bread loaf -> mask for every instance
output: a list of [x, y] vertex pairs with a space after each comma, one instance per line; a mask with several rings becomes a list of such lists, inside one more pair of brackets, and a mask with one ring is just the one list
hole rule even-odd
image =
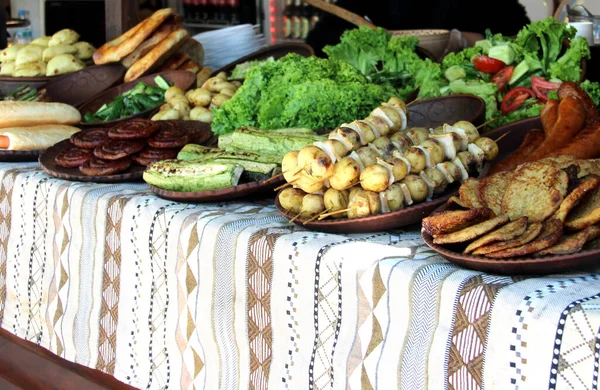
[[20, 126], [31, 126], [49, 124], [75, 124], [81, 122], [81, 113], [75, 108], [67, 104], [59, 103], [29, 102], [0, 102], [0, 128]]
[[27, 127], [11, 127], [0, 130], [0, 148], [10, 150], [44, 150], [63, 140], [67, 139], [73, 134], [80, 130], [76, 127], [64, 125], [47, 124]]

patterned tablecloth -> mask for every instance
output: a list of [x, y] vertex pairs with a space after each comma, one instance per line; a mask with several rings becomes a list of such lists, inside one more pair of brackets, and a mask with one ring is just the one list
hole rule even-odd
[[36, 343], [64, 358], [108, 373], [138, 388], [203, 389], [470, 389], [487, 388], [516, 389], [597, 389], [600, 342], [600, 279], [594, 272], [533, 278], [496, 276], [463, 269], [446, 262], [425, 246], [417, 228], [388, 233], [344, 236], [311, 232], [288, 223], [277, 214], [271, 202], [247, 201], [195, 205], [171, 202], [152, 195], [143, 184], [99, 185], [52, 179], [33, 164], [0, 164], [0, 325], [13, 334]]

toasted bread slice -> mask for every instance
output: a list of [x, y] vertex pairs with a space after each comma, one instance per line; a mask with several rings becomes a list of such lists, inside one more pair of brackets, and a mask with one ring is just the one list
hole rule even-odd
[[512, 248], [486, 254], [487, 257], [496, 258], [510, 258], [523, 256], [535, 253], [541, 251], [550, 247], [557, 243], [561, 238], [563, 234], [563, 225], [561, 221], [552, 218], [542, 222], [542, 229], [538, 237], [537, 237], [532, 241], [524, 245]]
[[600, 186], [589, 192], [579, 203], [579, 204], [568, 213], [565, 222], [565, 227], [569, 230], [582, 230], [590, 226], [600, 222]]
[[501, 205], [504, 194], [514, 172], [512, 171], [504, 171], [485, 178], [479, 181], [478, 192], [478, 199], [482, 206], [489, 208], [498, 216], [502, 213]]
[[134, 51], [145, 40], [171, 15], [176, 11], [172, 8], [166, 8], [155, 11], [149, 18], [144, 20], [120, 36], [106, 43], [96, 50], [93, 56], [94, 63], [97, 65], [115, 62], [119, 61]]
[[531, 222], [542, 222], [552, 215], [558, 208], [566, 195], [568, 186], [568, 175], [563, 171], [550, 162], [537, 162], [523, 164], [517, 168], [507, 187], [502, 200], [502, 213], [508, 214], [512, 221], [526, 215]]
[[534, 240], [540, 233], [542, 229], [542, 223], [536, 222], [534, 223], [528, 224], [527, 228], [523, 234], [513, 239], [507, 240], [502, 242], [498, 242], [478, 248], [472, 253], [475, 255], [485, 255], [493, 252], [500, 251], [524, 245]]
[[492, 210], [485, 208], [476, 208], [467, 210], [447, 211], [429, 216], [423, 219], [422, 226], [424, 230], [433, 236], [450, 233], [454, 232], [488, 219], [492, 216]]
[[461, 208], [465, 209], [469, 209], [470, 207], [462, 200], [459, 197], [453, 196], [448, 199], [447, 203], [450, 207], [455, 205]]
[[178, 69], [186, 62], [190, 60], [190, 58], [187, 54], [178, 52], [170, 56], [157, 70], [158, 71], [174, 70]]
[[479, 202], [478, 193], [479, 182], [480, 180], [472, 178], [467, 178], [462, 184], [459, 189], [459, 194], [460, 200], [470, 208], [480, 208], [484, 206]]
[[578, 205], [580, 201], [588, 194], [593, 191], [600, 186], [600, 177], [595, 175], [590, 175], [564, 199], [559, 208], [555, 213], [553, 217], [557, 219], [564, 223], [569, 212]]
[[125, 68], [129, 68], [139, 59], [144, 56], [158, 44], [166, 38], [172, 32], [179, 28], [183, 22], [183, 17], [180, 15], [171, 15], [141, 44], [131, 53], [124, 58], [121, 62]]
[[504, 242], [515, 239], [520, 236], [526, 231], [528, 224], [527, 217], [522, 217], [514, 221], [510, 222], [499, 228], [483, 236], [469, 244], [463, 253], [470, 253], [481, 247], [497, 242]]
[[500, 215], [480, 223], [449, 234], [443, 234], [434, 236], [433, 242], [436, 244], [447, 244], [460, 243], [470, 241], [491, 231], [500, 226], [504, 225], [509, 221], [509, 217], [506, 215]]
[[161, 66], [171, 55], [177, 51], [186, 40], [190, 38], [190, 33], [186, 30], [181, 28], [172, 32], [162, 41], [143, 57], [134, 63], [127, 71], [124, 78], [125, 83], [135, 80], [145, 74]]
[[537, 253], [536, 256], [553, 255], [559, 255], [575, 253], [580, 251], [586, 243], [600, 236], [600, 227], [596, 226], [589, 226], [583, 230], [567, 236], [565, 236], [555, 245]]

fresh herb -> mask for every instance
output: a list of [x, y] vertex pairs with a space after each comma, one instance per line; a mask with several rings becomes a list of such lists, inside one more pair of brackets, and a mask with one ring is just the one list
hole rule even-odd
[[29, 101], [33, 102], [41, 100], [41, 99], [45, 93], [43, 89], [39, 91], [35, 88], [30, 88], [28, 84], [24, 84], [10, 93], [5, 96], [3, 96], [0, 100], [7, 101]]
[[94, 113], [87, 112], [84, 116], [84, 122], [91, 123], [110, 121], [130, 116], [156, 107], [164, 102], [164, 96], [165, 92], [170, 86], [168, 82], [160, 75], [155, 77], [154, 81], [156, 86], [149, 85], [143, 82], [138, 83], [131, 89], [118, 96], [109, 103], [105, 104]]

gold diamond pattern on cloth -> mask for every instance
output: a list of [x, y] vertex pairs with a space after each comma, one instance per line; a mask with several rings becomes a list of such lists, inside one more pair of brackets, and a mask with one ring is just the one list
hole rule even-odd
[[491, 306], [494, 298], [500, 289], [508, 284], [505, 277], [501, 279], [506, 282], [493, 283], [489, 280], [483, 280], [482, 276], [478, 275], [466, 282], [461, 292], [455, 315], [455, 322], [451, 342], [448, 364], [448, 390], [467, 389], [482, 389], [483, 350], [486, 338]]
[[104, 247], [102, 294], [102, 301], [100, 315], [99, 350], [99, 357], [96, 366], [97, 369], [104, 371], [110, 374], [114, 374], [116, 354], [116, 345], [118, 314], [121, 259], [121, 250], [120, 235], [123, 210], [126, 204], [133, 197], [126, 197], [118, 196], [110, 199], [107, 207], [106, 232]]
[[[378, 354], [375, 354], [373, 359], [369, 359], [372, 353], [383, 341], [383, 334], [381, 324], [374, 311], [387, 291], [386, 287], [382, 279], [379, 264], [378, 262], [375, 266], [366, 270], [359, 272], [358, 277], [358, 326], [355, 343], [350, 356], [348, 367], [348, 376], [351, 376], [357, 368], [361, 370], [361, 389], [373, 389], [375, 385], [375, 378], [369, 378], [368, 371], [373, 372], [373, 370], [367, 370], [367, 366], [377, 363]], [[369, 339], [362, 339], [362, 333], [360, 330], [368, 321], [370, 322], [371, 332], [367, 332]], [[364, 354], [363, 352], [365, 344], [366, 348]], [[371, 299], [367, 298], [371, 295]]]
[[273, 271], [272, 254], [277, 238], [284, 233], [280, 230], [276, 234], [268, 229], [263, 229], [254, 234], [250, 240], [247, 270], [248, 286], [248, 334], [250, 349], [250, 390], [268, 389], [269, 372], [272, 350], [271, 315], [270, 311], [271, 303], [270, 287], [272, 282]]
[[10, 229], [11, 229], [11, 208], [10, 203], [13, 190], [14, 180], [19, 171], [9, 171], [2, 180], [0, 191], [0, 322], [2, 322], [6, 297], [6, 274], [7, 248]]

